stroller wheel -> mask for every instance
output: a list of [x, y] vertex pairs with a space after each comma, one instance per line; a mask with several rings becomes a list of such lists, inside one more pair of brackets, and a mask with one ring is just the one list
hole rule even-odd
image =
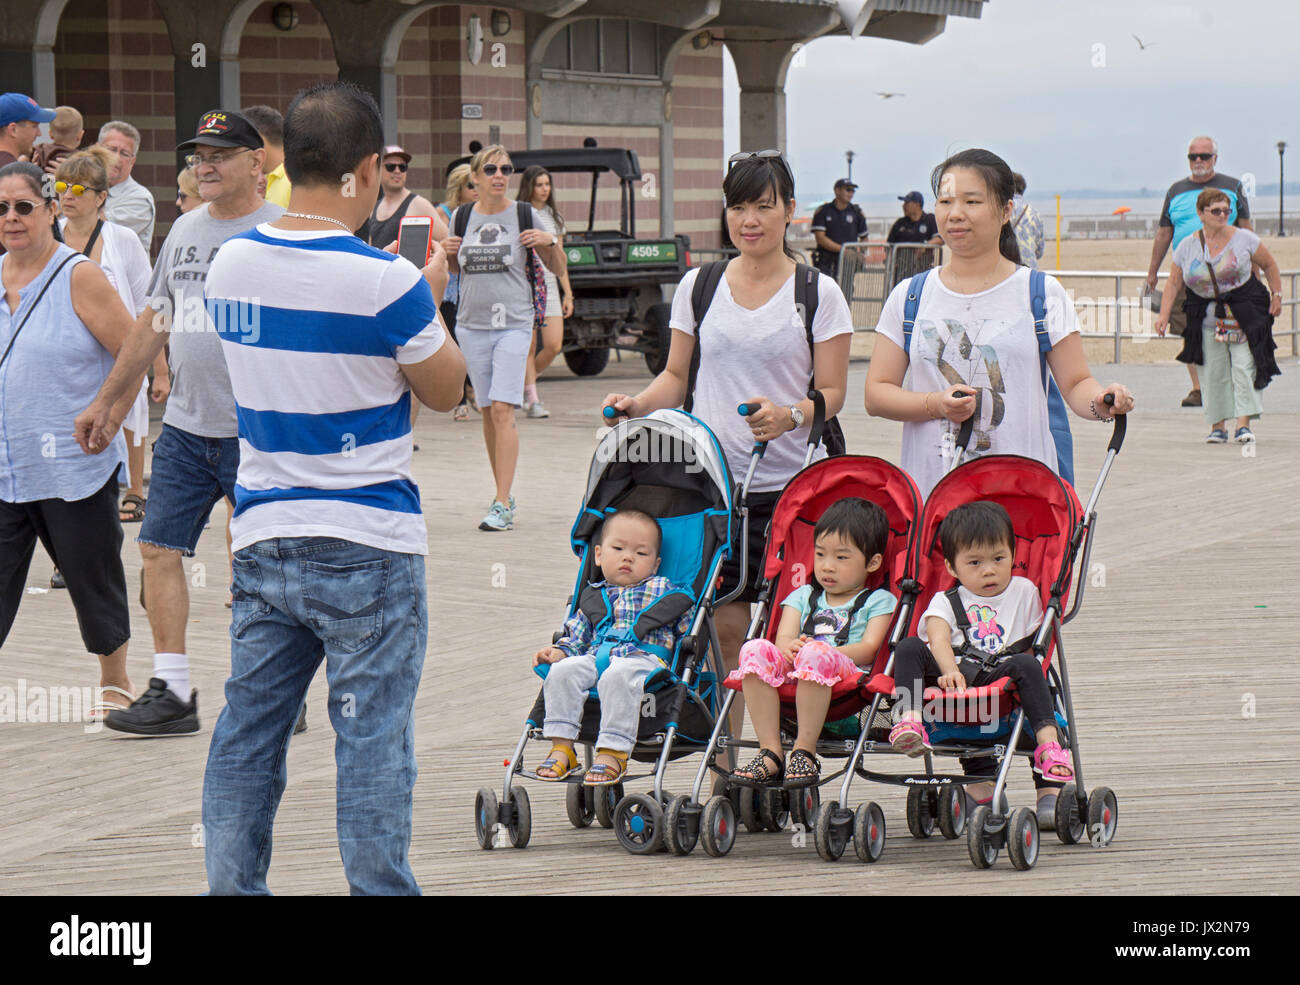
[[927, 839], [934, 831], [937, 800], [931, 790], [919, 787], [911, 787], [908, 792], [906, 814], [909, 832], [917, 839]]
[[1076, 789], [1072, 784], [1060, 789], [1057, 799], [1054, 815], [1056, 835], [1063, 844], [1075, 844], [1081, 840], [1084, 834], [1084, 826]]
[[759, 802], [759, 815], [763, 829], [778, 833], [786, 828], [791, 818], [791, 813], [785, 804], [785, 791], [779, 788], [770, 788], [760, 791], [761, 795]]
[[566, 791], [566, 812], [571, 825], [577, 828], [586, 828], [591, 824], [595, 816], [595, 789], [576, 783], [568, 783]]
[[820, 803], [819, 787], [815, 786], [808, 786], [803, 788], [792, 790], [788, 792], [790, 799], [790, 823], [802, 825], [805, 831], [810, 829], [816, 816]]
[[751, 833], [759, 833], [765, 831], [766, 827], [761, 816], [761, 800], [763, 791], [759, 788], [739, 786], [739, 816], [746, 829]]
[[495, 846], [495, 836], [497, 831], [499, 815], [498, 800], [493, 788], [485, 787], [478, 791], [475, 801], [475, 830], [476, 838], [481, 849], [492, 850]]
[[1021, 807], [1013, 812], [1009, 822], [1007, 840], [1008, 853], [1014, 867], [1019, 870], [1026, 871], [1032, 868], [1036, 863], [1039, 851], [1039, 832], [1036, 814], [1031, 808]]
[[526, 848], [531, 836], [531, 812], [530, 803], [525, 789], [519, 785], [511, 788], [509, 804], [511, 811], [512, 819], [507, 825], [507, 831], [512, 845], [518, 849]]
[[861, 861], [870, 863], [878, 860], [883, 852], [885, 846], [886, 826], [884, 815], [880, 807], [874, 801], [859, 805], [854, 814], [853, 835], [855, 851]]
[[939, 789], [938, 798], [937, 822], [941, 833], [945, 839], [954, 840], [964, 833], [967, 820], [966, 799], [963, 787], [955, 784], [947, 784]]
[[1002, 833], [987, 830], [991, 817], [989, 805], [979, 805], [970, 816], [967, 829], [968, 852], [973, 863], [977, 868], [986, 869], [991, 867], [997, 859], [1000, 849], [998, 836]]
[[1088, 837], [1094, 847], [1106, 847], [1114, 837], [1117, 825], [1118, 813], [1117, 799], [1113, 791], [1105, 787], [1099, 787], [1094, 789], [1088, 798]]
[[659, 803], [651, 795], [634, 794], [623, 797], [614, 808], [613, 819], [616, 836], [625, 849], [634, 854], [651, 854], [663, 847], [665, 822], [664, 813]]
[[700, 836], [700, 820], [702, 811], [699, 805], [692, 805], [690, 795], [681, 795], [670, 800], [665, 811], [665, 841], [670, 854], [684, 856], [692, 852]]
[[736, 832], [736, 819], [734, 807], [730, 799], [724, 795], [715, 795], [705, 804], [700, 823], [700, 839], [706, 853], [712, 857], [721, 857], [727, 854], [734, 844]]
[[822, 859], [832, 862], [837, 861], [843, 854], [850, 838], [854, 817], [853, 812], [840, 807], [837, 801], [830, 801], [822, 804], [819, 809], [813, 825], [815, 848]]
[[614, 808], [624, 797], [624, 786], [620, 783], [610, 786], [596, 787], [592, 788], [594, 795], [594, 811], [596, 819], [603, 828], [610, 828], [614, 826], [613, 816]]

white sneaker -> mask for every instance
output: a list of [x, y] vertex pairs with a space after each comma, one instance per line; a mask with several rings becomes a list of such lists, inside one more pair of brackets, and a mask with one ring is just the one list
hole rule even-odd
[[526, 417], [530, 419], [540, 419], [549, 418], [549, 412], [541, 403], [539, 399], [526, 407]]

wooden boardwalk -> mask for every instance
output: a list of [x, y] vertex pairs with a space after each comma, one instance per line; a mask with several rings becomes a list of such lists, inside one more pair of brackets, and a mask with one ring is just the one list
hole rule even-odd
[[[1300, 623], [1294, 562], [1300, 551], [1296, 483], [1300, 462], [1300, 413], [1266, 415], [1255, 458], [1237, 448], [1204, 446], [1200, 413], [1143, 403], [1103, 496], [1094, 563], [1104, 565], [1104, 585], [1089, 588], [1083, 610], [1066, 635], [1087, 782], [1111, 786], [1119, 795], [1119, 833], [1110, 848], [1064, 847], [1048, 832], [1035, 870], [1016, 873], [1003, 854], [991, 871], [974, 870], [962, 842], [914, 841], [907, 833], [900, 790], [854, 782], [853, 801], [876, 799], [885, 810], [889, 834], [884, 858], [868, 868], [849, 855], [832, 866], [785, 834], [741, 835], [730, 857], [632, 857], [601, 827], [574, 831], [565, 820], [562, 791], [530, 783], [534, 838], [526, 851], [477, 849], [471, 807], [478, 786], [496, 786], [537, 688], [527, 660], [557, 626], [575, 569], [566, 544], [598, 427], [594, 409], [607, 389], [633, 390], [647, 379], [639, 362], [613, 365], [601, 380], [576, 380], [561, 370], [543, 381], [550, 421], [521, 420], [520, 521], [512, 533], [489, 535], [475, 529], [491, 495], [479, 428], [425, 412], [417, 427], [416, 467], [434, 550], [428, 563], [430, 647], [416, 708], [418, 762], [412, 864], [426, 893], [793, 893], [1058, 894], [1293, 893], [1300, 884], [1300, 798], [1292, 771], [1300, 738], [1300, 689], [1295, 680]], [[198, 736], [145, 741], [85, 731], [81, 724], [0, 723], [0, 892], [7, 894], [193, 894], [205, 889], [203, 850], [196, 847], [203, 768], [229, 662], [222, 507], [193, 559], [190, 651], [203, 728]], [[291, 744], [288, 787], [277, 820], [270, 886], [280, 894], [346, 893], [334, 832], [334, 768], [322, 673], [309, 692], [309, 731]], [[97, 664], [83, 653], [67, 593], [28, 594], [0, 658], [0, 687], [78, 687], [97, 683]], [[845, 424], [851, 449], [897, 460], [901, 425], [867, 419], [859, 398], [866, 367], [854, 364]], [[1076, 463], [1085, 497], [1110, 431], [1075, 422]], [[145, 614], [134, 604], [130, 668], [138, 690], [147, 685], [151, 648]], [[139, 557], [131, 527], [123, 551], [132, 598], [138, 588]], [[1032, 802], [1028, 770], [1018, 765], [1012, 775], [1012, 804]], [[695, 757], [671, 770], [669, 790], [686, 792]], [[51, 563], [39, 549], [27, 585], [47, 586]], [[1272, 388], [1295, 388], [1296, 364]]]

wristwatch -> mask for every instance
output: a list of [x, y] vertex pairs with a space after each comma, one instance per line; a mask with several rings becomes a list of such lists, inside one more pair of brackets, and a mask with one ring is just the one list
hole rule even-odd
[[804, 425], [805, 419], [803, 412], [799, 409], [797, 405], [792, 405], [788, 408], [794, 426], [793, 429], [799, 429]]

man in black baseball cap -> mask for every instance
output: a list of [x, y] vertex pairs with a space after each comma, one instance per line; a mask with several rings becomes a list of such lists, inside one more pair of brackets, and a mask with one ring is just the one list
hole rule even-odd
[[[942, 242], [934, 215], [924, 212], [924, 195], [918, 191], [912, 191], [898, 198], [903, 204], [903, 216], [894, 223], [886, 237], [889, 244], [937, 244]], [[893, 273], [889, 287], [930, 267], [934, 264], [934, 251], [913, 246], [895, 246], [893, 248]]]
[[117, 354], [114, 367], [93, 403], [78, 419], [89, 434], [104, 428], [109, 435], [121, 424], [109, 415], [126, 393], [137, 387], [147, 367], [168, 341], [174, 383], [152, 459], [153, 482], [138, 539], [142, 557], [142, 593], [155, 644], [154, 666], [149, 689], [128, 708], [111, 712], [104, 721], [109, 729], [139, 735], [173, 735], [197, 732], [200, 727], [187, 652], [189, 597], [184, 557], [193, 557], [204, 522], [214, 503], [223, 496], [232, 502], [240, 452], [235, 404], [221, 340], [204, 314], [204, 286], [210, 265], [225, 241], [284, 214], [282, 207], [265, 202], [257, 191], [265, 156], [264, 143], [256, 128], [238, 113], [218, 109], [202, 114], [194, 138], [179, 145], [194, 170], [203, 204], [175, 220], [159, 253], [148, 289], [149, 302]]
[[817, 245], [813, 258], [815, 266], [821, 271], [831, 276], [836, 276], [842, 245], [867, 238], [867, 222], [860, 208], [851, 201], [857, 185], [847, 178], [837, 180], [834, 186], [834, 200], [821, 206], [814, 214], [811, 226]]

